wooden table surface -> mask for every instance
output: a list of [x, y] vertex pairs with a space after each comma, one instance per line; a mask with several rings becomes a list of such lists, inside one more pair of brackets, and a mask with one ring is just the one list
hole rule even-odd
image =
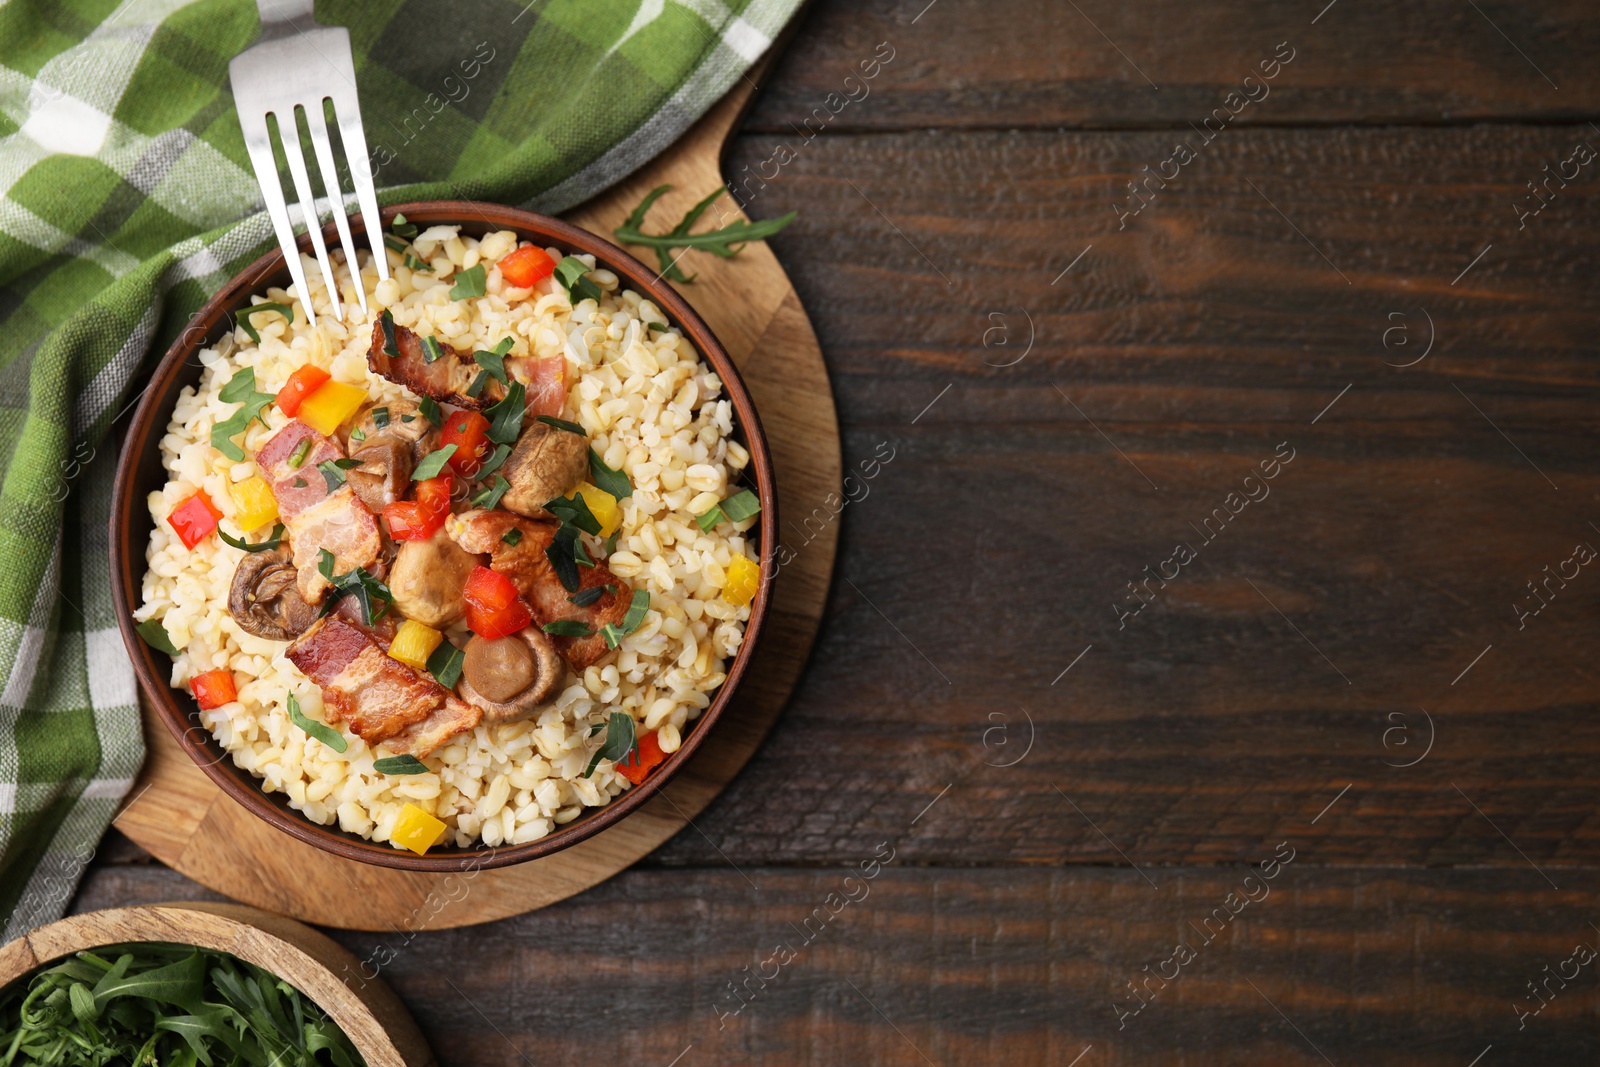
[[[1600, 9], [1574, 0], [1527, 6], [1492, 0], [1063, 3], [826, 0], [813, 7], [736, 143], [727, 165], [755, 217], [800, 212], [775, 244], [818, 328], [841, 412], [852, 502], [783, 517], [797, 551], [817, 524], [840, 522], [843, 542], [829, 613], [805, 679], [765, 748], [702, 819], [636, 868], [569, 902], [492, 926], [408, 935], [334, 934], [377, 966], [411, 1007], [445, 1064], [1311, 1064], [1502, 1065], [1596, 1062], [1600, 932], [1600, 719], [1596, 719], [1600, 520], [1596, 403]], [[74, 908], [209, 896], [112, 835]]]

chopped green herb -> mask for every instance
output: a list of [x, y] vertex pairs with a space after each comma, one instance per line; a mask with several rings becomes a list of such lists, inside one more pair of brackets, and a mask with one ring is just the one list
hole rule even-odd
[[308, 484], [303, 477], [296, 477], [292, 484], [294, 488], [305, 488]]
[[503, 384], [509, 384], [510, 379], [504, 364], [504, 359], [514, 345], [514, 338], [509, 337], [502, 339], [492, 350], [479, 350], [474, 353], [474, 360]]
[[430, 453], [426, 456], [415, 466], [412, 476], [412, 481], [420, 481], [436, 477], [441, 473], [445, 465], [457, 450], [458, 445], [452, 443]]
[[545, 503], [544, 508], [563, 523], [572, 525], [588, 533], [598, 536], [602, 527], [600, 521], [593, 515], [581, 493], [575, 492], [571, 498], [557, 497]]
[[389, 309], [385, 308], [380, 317], [380, 325], [384, 340], [382, 351], [391, 358], [400, 358], [396, 340], [396, 327], [392, 313]]
[[538, 415], [535, 420], [547, 425], [581, 436], [587, 436], [583, 427], [576, 423], [548, 415]]
[[404, 265], [413, 271], [432, 272], [433, 269], [429, 263], [419, 258], [410, 252], [406, 250], [404, 260]]
[[409, 238], [417, 237], [418, 230], [415, 224], [408, 222], [404, 214], [396, 214], [391, 223], [390, 228], [393, 233]]
[[366, 434], [360, 427], [352, 428], [349, 436], [351, 441], [359, 443], [366, 441]]
[[301, 467], [311, 450], [312, 440], [308, 437], [300, 442], [287, 461], [289, 467], [297, 469]]
[[369, 626], [386, 615], [392, 606], [393, 598], [389, 588], [381, 581], [359, 566], [337, 577], [332, 572], [337, 558], [328, 549], [320, 549], [318, 571], [332, 583], [333, 588], [324, 603], [321, 613], [324, 617], [331, 613], [345, 595], [354, 595], [361, 609], [363, 622]]
[[624, 712], [613, 711], [610, 715], [604, 742], [594, 754], [583, 775], [589, 778], [601, 759], [611, 760], [615, 765], [629, 760], [637, 766], [639, 760], [635, 725], [631, 716]]
[[619, 528], [606, 538], [604, 547], [607, 557], [614, 554], [620, 532], [620, 525]]
[[447, 639], [440, 643], [426, 661], [427, 669], [439, 683], [447, 688], [453, 688], [459, 679], [464, 661], [464, 651]]
[[369, 413], [375, 426], [380, 429], [390, 426], [391, 418], [389, 409], [385, 406], [381, 406], [372, 408]]
[[705, 211], [725, 190], [719, 187], [689, 210], [674, 229], [664, 234], [649, 234], [642, 230], [647, 212], [658, 198], [672, 189], [672, 185], [660, 185], [648, 194], [614, 233], [624, 243], [648, 246], [657, 253], [661, 277], [674, 281], [691, 282], [694, 276], [685, 276], [677, 265], [674, 248], [690, 248], [708, 251], [722, 258], [731, 258], [748, 242], [765, 239], [781, 231], [797, 216], [794, 211], [777, 218], [753, 222], [741, 220], [722, 228], [693, 234], [691, 229]]
[[505, 533], [501, 538], [502, 542], [508, 545], [515, 546], [522, 540], [523, 535], [521, 530], [517, 528], [512, 528]]
[[739, 522], [752, 517], [761, 511], [759, 500], [749, 489], [744, 489], [725, 499], [707, 511], [696, 516], [697, 525], [704, 531], [709, 531], [722, 521]]
[[591, 479], [596, 486], [620, 501], [633, 493], [633, 487], [625, 473], [608, 467], [598, 453], [592, 447], [589, 451]]
[[497, 445], [489, 457], [479, 468], [476, 477], [485, 478], [499, 469], [509, 456], [511, 448], [508, 444]]
[[598, 734], [605, 729], [605, 723], [594, 723], [588, 732], [587, 736], [592, 737]]
[[476, 400], [493, 376], [491, 371], [483, 368], [475, 377], [466, 390], [466, 395]]
[[605, 587], [596, 586], [581, 590], [569, 596], [568, 600], [576, 606], [587, 607], [597, 601], [605, 592]]
[[609, 649], [614, 649], [618, 647], [625, 632], [614, 624], [606, 622], [599, 632], [606, 642]]
[[241, 407], [229, 418], [214, 425], [210, 435], [210, 443], [235, 463], [245, 460], [244, 450], [231, 439], [246, 429], [251, 421], [259, 419], [266, 425], [262, 413], [266, 406], [275, 401], [275, 394], [256, 392], [254, 368], [245, 368], [236, 372], [219, 392], [219, 398], [225, 403], [242, 403]]
[[429, 773], [429, 768], [414, 756], [407, 754], [403, 754], [379, 759], [374, 762], [374, 769], [379, 773], [387, 775], [411, 775]]
[[348, 747], [348, 742], [341, 734], [325, 724], [305, 716], [295, 695], [291, 692], [288, 696], [288, 709], [291, 722], [310, 736], [316, 739], [337, 753], [344, 753]]
[[221, 539], [227, 544], [248, 553], [253, 553], [275, 550], [280, 546], [285, 527], [283, 523], [276, 523], [266, 541], [254, 544], [247, 543], [243, 538], [236, 539], [230, 536], [219, 526], [217, 531]]
[[[431, 397], [423, 396], [419, 402], [419, 410], [422, 416], [433, 425], [437, 427], [443, 427], [443, 414], [436, 400]], [[413, 421], [414, 417], [402, 415], [402, 422], [408, 422]]]
[[669, 323], [654, 321], [644, 321], [644, 326], [647, 331], [652, 334], [659, 332], [664, 332], [670, 328]]
[[633, 592], [629, 609], [626, 614], [621, 625], [625, 633], [631, 633], [637, 630], [644, 620], [645, 615], [651, 605], [651, 598], [648, 591], [640, 589]]
[[444, 351], [439, 341], [434, 336], [426, 336], [419, 339], [425, 363], [431, 364], [444, 356]]
[[384, 244], [392, 250], [402, 253], [408, 253], [409, 244], [397, 237], [389, 235], [385, 235], [383, 239]]
[[558, 263], [555, 272], [557, 279], [569, 295], [569, 301], [575, 305], [584, 298], [600, 301], [602, 294], [598, 286], [585, 275], [593, 269], [575, 257], [567, 256]]
[[593, 636], [595, 631], [580, 621], [574, 620], [557, 620], [542, 625], [541, 629], [546, 633], [554, 636], [583, 637]]
[[480, 263], [456, 274], [456, 281], [449, 294], [452, 300], [457, 300], [484, 296], [486, 292], [486, 270], [484, 264]]
[[172, 656], [177, 656], [181, 652], [173, 643], [169, 633], [159, 619], [153, 618], [137, 625], [136, 631], [146, 644], [156, 650]]
[[496, 474], [491, 485], [481, 489], [470, 496], [469, 501], [473, 506], [492, 510], [498, 506], [501, 499], [510, 488], [510, 484], [502, 475]]
[[563, 586], [570, 594], [578, 591], [580, 587], [577, 558], [582, 549], [579, 539], [579, 531], [576, 527], [563, 523], [558, 529], [550, 544], [545, 549], [545, 553]]
[[262, 303], [243, 309], [237, 313], [237, 318], [240, 325], [255, 343], [259, 345], [261, 341], [259, 333], [251, 320], [258, 313], [277, 313], [283, 316], [291, 325], [294, 321], [294, 313], [292, 307], [281, 303]]
[[329, 493], [333, 492], [346, 483], [345, 470], [352, 469], [360, 466], [362, 461], [348, 458], [323, 461], [317, 465], [317, 469], [322, 473]]
[[491, 426], [485, 435], [496, 444], [514, 444], [520, 435], [526, 408], [525, 389], [521, 382], [511, 382], [503, 399], [486, 409], [484, 414], [491, 419]]

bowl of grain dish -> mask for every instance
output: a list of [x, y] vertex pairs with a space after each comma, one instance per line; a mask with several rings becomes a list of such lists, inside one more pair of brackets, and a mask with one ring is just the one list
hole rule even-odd
[[702, 320], [657, 274], [608, 242], [560, 220], [489, 204], [429, 201], [383, 211], [383, 269], [363, 247], [353, 274], [338, 253], [331, 257], [339, 293], [329, 293], [302, 237], [307, 293], [292, 285], [281, 252], [269, 253], [235, 278], [199, 312], [156, 369], [134, 416], [119, 463], [111, 522], [113, 594], [143, 692], [183, 749], [225, 792], [276, 827], [335, 855], [422, 872], [509, 865], [564, 849], [628, 815], [684, 765], [726, 708], [750, 659], [769, 599], [776, 525], [772, 467], [756, 411], [733, 363]]

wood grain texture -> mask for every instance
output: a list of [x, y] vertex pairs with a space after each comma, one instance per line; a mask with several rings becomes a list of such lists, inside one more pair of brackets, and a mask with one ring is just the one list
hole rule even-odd
[[[377, 930], [436, 929], [499, 919], [565, 898], [623, 870], [688, 824], [741, 768], [780, 712], [804, 664], [819, 622], [832, 568], [837, 528], [820, 530], [806, 553], [786, 563], [777, 578], [762, 640], [733, 702], [688, 766], [641, 809], [596, 836], [546, 858], [502, 869], [431, 875], [383, 868], [333, 856], [276, 830], [219, 791], [178, 747], [151, 712], [146, 712], [147, 764], [115, 824], [156, 856], [204, 884], [252, 905], [328, 925]], [[838, 431], [827, 374], [807, 318], [772, 251], [758, 244], [731, 260], [684, 263], [700, 277], [682, 290], [703, 315], [741, 371], [766, 424], [781, 502], [819, 498], [839, 488]], [[730, 95], [672, 149], [632, 179], [574, 213], [571, 220], [597, 233], [608, 234], [654, 184], [680, 185], [657, 210], [681, 212], [718, 183], [718, 154], [752, 87]]]
[[[751, 870], [757, 889], [732, 870], [633, 871], [581, 896], [490, 927], [422, 935], [410, 942], [342, 931], [334, 936], [360, 958], [388, 960], [380, 972], [413, 1009], [446, 1065], [615, 1061], [665, 1065], [692, 1047], [680, 1064], [980, 1064], [1067, 1067], [1091, 1044], [1080, 1065], [1317, 1064], [1362, 1064], [1464, 1067], [1491, 1044], [1490, 1064], [1590, 1063], [1599, 1052], [1595, 963], [1543, 994], [1549, 1003], [1520, 1029], [1517, 1008], [1537, 1008], [1526, 983], [1544, 981], [1579, 945], [1597, 946], [1591, 879], [1552, 893], [1531, 871], [1323, 869], [1308, 845], [1269, 882], [1248, 882], [1256, 899], [1224, 923], [1211, 915], [1246, 885], [1247, 867], [1155, 870], [1153, 887], [1129, 869], [967, 870], [883, 867], [874, 879], [845, 884], [846, 870]], [[176, 876], [158, 869], [93, 877], [84, 902], [169, 893]], [[1169, 983], [1144, 983], [1145, 967], [1162, 971], [1181, 941], [1195, 954]], [[785, 938], [797, 954], [764, 985], [755, 974]], [[1155, 995], [1138, 1015], [1120, 1016], [1138, 1006], [1129, 981]], [[829, 893], [859, 898], [829, 915]], [[728, 986], [749, 981], [739, 999]], [[1276, 841], [1252, 860], [1271, 858]]]
[[436, 1062], [428, 1045], [403, 1005], [382, 981], [350, 982], [345, 976], [360, 966], [357, 958], [324, 935], [292, 920], [230, 903], [165, 903], [82, 912], [38, 929], [0, 949], [0, 988], [27, 975], [34, 969], [80, 952], [115, 945], [148, 942], [180, 943], [225, 952], [263, 968], [295, 987], [320, 1006], [350, 1039], [369, 1067], [432, 1067]]
[[[1581, 0], [1562, 0], [1530, 7], [1497, 0], [1474, 5], [1437, 0], [1401, 5], [1369, 5], [1342, 0], [1295, 3], [1249, 0], [1194, 4], [1162, 0], [1042, 4], [1018, 0], [818, 0], [745, 127], [771, 146], [783, 139], [796, 146], [813, 130], [829, 133], [937, 128], [1119, 128], [1199, 122], [1285, 41], [1298, 53], [1259, 106], [1245, 108], [1238, 121], [1271, 125], [1342, 123], [1461, 123], [1592, 118], [1600, 106], [1600, 77], [1591, 60], [1600, 44], [1600, 14]], [[862, 68], [886, 41], [894, 54], [886, 65]], [[862, 85], [862, 69], [877, 74]]]

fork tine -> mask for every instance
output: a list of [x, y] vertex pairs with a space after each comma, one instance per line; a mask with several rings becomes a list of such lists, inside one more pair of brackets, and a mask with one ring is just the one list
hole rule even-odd
[[368, 311], [366, 297], [345, 209], [343, 188], [339, 183], [323, 111], [322, 101], [318, 100], [315, 107], [306, 106], [306, 118], [310, 136], [323, 179], [325, 193], [333, 207], [333, 212], [346, 262], [363, 313]]
[[[299, 204], [332, 305], [334, 318], [342, 321], [343, 312], [336, 280], [329, 261], [322, 231], [315, 193], [310, 181], [300, 144], [298, 115], [301, 108], [295, 107], [287, 111], [288, 124], [283, 121], [284, 115], [279, 113], [279, 131], [284, 151], [295, 186]], [[340, 210], [340, 205], [332, 205], [336, 215]]]
[[247, 147], [263, 196], [264, 203], [297, 290], [309, 325], [314, 327], [316, 322], [295, 237], [282, 191], [278, 170], [271, 148], [270, 133], [264, 112], [247, 111], [241, 106], [239, 116]]
[[359, 202], [367, 235], [381, 279], [390, 278], [387, 260], [387, 248], [382, 239], [382, 226], [370, 164], [370, 158], [358, 104], [351, 96], [342, 107], [340, 95], [334, 95], [333, 100], [345, 154], [350, 166], [351, 179]]

